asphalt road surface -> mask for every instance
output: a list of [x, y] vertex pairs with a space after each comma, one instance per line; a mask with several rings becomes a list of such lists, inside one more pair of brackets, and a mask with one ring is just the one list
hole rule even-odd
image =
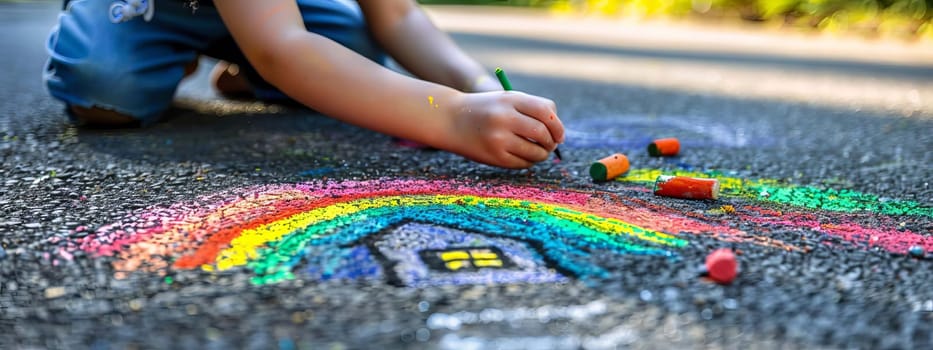
[[[449, 153], [402, 147], [390, 139], [299, 108], [217, 99], [205, 79], [210, 60], [180, 89], [177, 106], [163, 122], [141, 129], [101, 130], [78, 128], [67, 123], [61, 104], [47, 96], [41, 81], [45, 37], [54, 23], [59, 4], [2, 2], [0, 6], [0, 158], [0, 348], [258, 348], [301, 349], [392, 348], [520, 349], [563, 348], [933, 348], [933, 151], [933, 65], [922, 47], [816, 39], [777, 39], [767, 32], [736, 36], [643, 24], [642, 41], [613, 38], [605, 27], [576, 26], [558, 34], [546, 32], [556, 23], [528, 13], [438, 9], [431, 15], [485, 65], [507, 67], [515, 88], [555, 99], [568, 132], [562, 162], [545, 162], [523, 172], [480, 166]], [[655, 196], [650, 189], [660, 173], [719, 178], [724, 194], [717, 200], [683, 200]], [[705, 257], [716, 248], [733, 249], [740, 267], [733, 283], [722, 285], [700, 275]], [[594, 183], [587, 174], [590, 163], [615, 152], [627, 153], [633, 169], [618, 181]], [[679, 137], [682, 147], [678, 158], [650, 158], [644, 148], [659, 137]], [[513, 22], [518, 28], [506, 36], [487, 31], [478, 19]]]

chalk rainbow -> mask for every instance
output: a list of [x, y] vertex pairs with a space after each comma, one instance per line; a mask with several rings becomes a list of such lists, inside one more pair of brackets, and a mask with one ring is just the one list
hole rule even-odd
[[[527, 268], [522, 272], [485, 275], [489, 278], [529, 282], [558, 280], [562, 278], [539, 267], [558, 271], [562, 276], [586, 279], [607, 277], [609, 273], [598, 261], [597, 252], [675, 257], [676, 249], [689, 244], [685, 235], [704, 235], [726, 242], [747, 243], [790, 251], [804, 250], [769, 236], [773, 229], [811, 230], [866, 246], [879, 246], [893, 252], [904, 253], [911, 244], [933, 251], [933, 238], [898, 228], [886, 211], [906, 207], [910, 215], [925, 215], [910, 204], [890, 203], [871, 217], [872, 226], [865, 226], [858, 213], [813, 212], [761, 207], [748, 202], [750, 191], [726, 183], [725, 190], [736, 194], [724, 200], [722, 208], [703, 211], [677, 209], [659, 201], [595, 190], [590, 191], [453, 180], [381, 179], [364, 181], [314, 181], [306, 183], [263, 185], [235, 189], [168, 206], [158, 206], [139, 211], [123, 220], [102, 227], [62, 248], [60, 256], [69, 257], [76, 249], [98, 256], [111, 256], [117, 279], [139, 270], [164, 274], [174, 270], [222, 271], [237, 268], [253, 271], [253, 283], [264, 284], [295, 278], [295, 272], [303, 267], [319, 279], [366, 274], [386, 276], [385, 268], [370, 264], [378, 250], [370, 238], [412, 229], [406, 225], [413, 222], [420, 236], [406, 240], [438, 241], [425, 232], [447, 237], [447, 242], [426, 243], [392, 254], [405, 260], [395, 265], [414, 266], [418, 251], [432, 251], [448, 246], [468, 246], [467, 240], [491, 246], [517, 266]], [[642, 182], [656, 172], [636, 169], [622, 181]], [[464, 273], [462, 278], [435, 278], [453, 283], [482, 281], [483, 276]], [[408, 285], [423, 285], [432, 283], [407, 271]], [[408, 245], [403, 239], [387, 245]], [[719, 208], [719, 204], [709, 202], [706, 207]], [[465, 252], [449, 252], [448, 256], [461, 255]]]
[[562, 270], [582, 278], [603, 276], [607, 272], [587, 261], [591, 251], [605, 250], [620, 254], [673, 255], [668, 249], [685, 246], [687, 241], [665, 232], [724, 232], [739, 235], [743, 232], [723, 226], [707, 224], [686, 218], [673, 218], [604, 198], [606, 194], [508, 185], [481, 184], [441, 180], [374, 180], [370, 181], [339, 181], [270, 185], [238, 189], [225, 194], [203, 197], [189, 203], [181, 203], [165, 208], [154, 208], [125, 221], [102, 227], [77, 242], [76, 248], [97, 255], [115, 256], [114, 267], [119, 276], [137, 270], [158, 271], [199, 268], [219, 271], [246, 266], [256, 273], [255, 283], [265, 283], [293, 277], [291, 270], [310, 246], [325, 244], [335, 246], [345, 245], [404, 221], [423, 222], [480, 231], [522, 240], [535, 240], [546, 256]]

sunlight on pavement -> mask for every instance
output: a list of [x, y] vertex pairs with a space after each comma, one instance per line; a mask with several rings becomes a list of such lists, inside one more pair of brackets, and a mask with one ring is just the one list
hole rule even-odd
[[929, 115], [933, 106], [933, 47], [894, 41], [867, 41], [859, 39], [771, 32], [759, 29], [730, 28], [654, 22], [637, 23], [630, 21], [586, 18], [554, 17], [530, 10], [494, 9], [470, 9], [455, 7], [433, 7], [429, 12], [439, 27], [446, 30], [472, 54], [487, 66], [507, 66], [511, 72], [571, 79], [579, 79], [700, 94], [806, 103], [849, 109], [887, 111], [906, 116]]

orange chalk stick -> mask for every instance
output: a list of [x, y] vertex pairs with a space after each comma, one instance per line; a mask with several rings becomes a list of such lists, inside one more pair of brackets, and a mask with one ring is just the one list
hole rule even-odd
[[648, 147], [648, 151], [649, 155], [654, 156], [674, 156], [678, 154], [680, 149], [680, 144], [678, 138], [666, 138], [654, 140]]
[[717, 199], [719, 195], [720, 185], [718, 180], [714, 179], [695, 178], [679, 176], [670, 176], [662, 175], [657, 178], [654, 189], [656, 195], [668, 197], [688, 199]]
[[590, 168], [590, 174], [594, 181], [608, 181], [623, 174], [629, 170], [630, 164], [628, 159], [624, 154], [616, 153], [600, 160], [592, 164]]

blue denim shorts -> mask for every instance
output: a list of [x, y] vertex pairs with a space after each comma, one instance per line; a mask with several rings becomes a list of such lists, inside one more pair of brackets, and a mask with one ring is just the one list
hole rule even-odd
[[[169, 108], [178, 85], [184, 75], [185, 67], [201, 54], [239, 64], [254, 88], [257, 98], [272, 99], [284, 97], [277, 89], [262, 80], [248, 64], [214, 7], [202, 5], [195, 10], [180, 0], [70, 0], [67, 4], [47, 42], [47, 49], [50, 56], [44, 74], [44, 80], [51, 95], [69, 105], [109, 109], [134, 117], [144, 124], [155, 122]], [[385, 54], [372, 39], [358, 5], [351, 0], [297, 0], [308, 30], [331, 39], [383, 65]]]

